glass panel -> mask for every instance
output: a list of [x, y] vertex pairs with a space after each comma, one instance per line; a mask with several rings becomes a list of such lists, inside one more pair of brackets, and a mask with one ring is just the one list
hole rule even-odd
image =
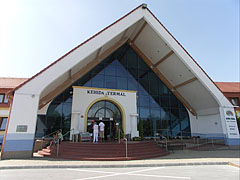
[[117, 89], [127, 90], [127, 78], [123, 77], [117, 77]]
[[128, 68], [129, 74], [130, 77], [134, 77], [136, 80], [138, 77], [138, 70], [133, 68]]
[[[134, 51], [127, 43], [121, 47], [109, 56], [80, 79], [73, 83], [76, 86], [81, 86], [103, 88], [136, 90], [138, 98], [137, 101], [137, 108], [139, 112], [139, 120], [144, 119], [145, 136], [153, 136], [155, 130], [161, 127], [166, 129], [174, 128], [178, 131], [183, 130], [190, 131], [188, 112], [184, 106], [172, 93], [167, 87], [155, 74], [141, 58]], [[72, 86], [71, 84], [63, 93], [53, 100], [48, 109], [47, 118], [49, 129], [59, 127], [70, 128], [71, 109], [69, 104], [65, 105], [67, 101], [70, 105], [72, 102]], [[99, 102], [93, 105], [89, 111], [88, 116], [93, 117], [100, 108], [105, 107], [105, 101]], [[110, 109], [114, 111], [113, 116], [121, 117], [121, 114], [116, 106], [110, 106]], [[59, 103], [64, 104], [60, 110], [57, 110], [58, 114], [52, 114], [52, 109]], [[152, 113], [154, 112], [153, 108], [158, 108], [160, 119], [155, 118]], [[98, 114], [102, 114], [106, 115], [107, 110], [103, 108]], [[183, 126], [180, 122], [183, 121], [187, 125]], [[170, 133], [165, 130], [165, 134]], [[0, 94], [0, 100], [2, 98]]]
[[149, 81], [146, 79], [140, 79], [139, 81], [143, 88], [148, 92], [149, 92]]
[[91, 72], [91, 73], [95, 75], [96, 74], [100, 74], [104, 75], [104, 65], [99, 65], [95, 67]]
[[127, 51], [130, 53], [127, 54], [128, 62], [128, 68], [137, 68], [138, 64], [136, 53], [132, 51]]
[[116, 72], [116, 66], [111, 64], [109, 65], [106, 67], [105, 67], [104, 71], [105, 69], [105, 75], [115, 76]]
[[174, 108], [178, 108], [178, 99], [174, 96], [172, 96], [174, 95], [170, 96], [170, 106]]
[[96, 75], [92, 80], [92, 87], [94, 87], [103, 88], [104, 86], [104, 75], [100, 74]]
[[4, 95], [2, 94], [0, 94], [0, 103], [4, 103], [3, 102]]
[[57, 130], [62, 128], [62, 104], [57, 103], [53, 103], [53, 104], [50, 105], [52, 106], [49, 106], [47, 114], [47, 123], [48, 129], [46, 133], [49, 134]]
[[128, 76], [128, 73], [126, 69], [121, 65], [120, 65], [116, 67], [116, 74], [117, 76], [126, 77]]
[[136, 90], [137, 92], [138, 88], [138, 84], [136, 80], [132, 78], [129, 78], [128, 81], [128, 90]]
[[179, 109], [179, 118], [182, 119], [188, 118], [188, 111], [187, 113], [186, 109]]
[[8, 99], [7, 96], [5, 96], [4, 101], [4, 103], [8, 103]]
[[159, 94], [162, 95], [168, 95], [169, 91], [167, 87], [162, 83], [159, 83]]
[[116, 80], [115, 76], [105, 76], [105, 88], [116, 89], [117, 85], [116, 87]]
[[119, 110], [116, 105], [115, 105], [112, 103], [108, 101], [100, 101], [98, 102], [93, 105], [92, 106], [89, 110], [88, 114], [88, 118], [100, 117], [103, 118], [115, 118], [115, 120], [120, 119], [121, 119], [121, 114]]
[[44, 136], [47, 135], [46, 133], [48, 129], [47, 120], [45, 115], [38, 115], [37, 120], [36, 136], [37, 137], [39, 138]]
[[151, 95], [158, 95], [159, 94], [158, 83], [155, 82], [157, 81], [149, 80], [149, 90]]
[[150, 99], [150, 105], [151, 107], [155, 107], [155, 108], [159, 107], [158, 100], [158, 96], [152, 96], [154, 97], [150, 96], [149, 95]]
[[140, 101], [140, 106], [149, 107], [149, 96], [141, 96], [139, 97]]
[[153, 133], [154, 137], [157, 131], [157, 129], [160, 129], [160, 126], [157, 127], [157, 120], [159, 125], [160, 118], [161, 120], [160, 113], [160, 109], [156, 108], [155, 108], [150, 110], [151, 114], [151, 118], [153, 123]]
[[169, 97], [167, 96], [163, 96], [161, 97], [160, 98], [160, 102], [161, 106], [165, 108], [165, 107], [169, 107]]
[[105, 109], [106, 113], [105, 111], [105, 118], [113, 118], [114, 116], [113, 111], [112, 111], [109, 109]]
[[7, 119], [9, 118], [4, 118], [6, 117], [2, 118], [1, 127], [0, 125], [0, 130], [5, 130], [6, 129]]
[[63, 101], [65, 102], [72, 103], [72, 99], [73, 91], [72, 87], [71, 87], [66, 90], [65, 91], [63, 95], [63, 99], [64, 97]]
[[148, 79], [148, 71], [150, 70], [144, 70], [140, 69], [138, 70], [139, 72], [139, 78], [142, 79]]

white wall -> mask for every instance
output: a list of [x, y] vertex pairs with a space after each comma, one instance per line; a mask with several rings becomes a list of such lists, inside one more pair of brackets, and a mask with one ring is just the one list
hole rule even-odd
[[192, 135], [196, 135], [198, 134], [204, 136], [209, 136], [209, 137], [213, 136], [222, 137], [224, 134], [222, 126], [220, 114], [203, 115], [199, 116], [194, 116], [190, 113], [189, 115], [190, 119], [191, 131]]
[[[137, 138], [139, 135], [137, 129], [137, 118], [136, 113], [137, 115], [136, 95], [136, 91], [129, 91], [115, 90], [107, 89], [79, 87], [74, 87], [73, 90], [72, 116], [71, 119], [71, 129], [75, 128], [74, 129], [75, 131], [84, 132], [85, 130], [85, 122], [87, 118], [87, 109], [94, 103], [100, 100], [112, 100], [117, 106], [120, 104], [123, 111], [122, 118], [127, 120], [124, 128], [126, 130], [125, 134], [131, 134], [132, 137], [136, 136]], [[125, 96], [111, 95], [106, 95], [107, 92], [123, 92]], [[105, 94], [88, 94], [87, 91], [89, 90], [95, 90], [103, 92]]]
[[3, 108], [1, 109], [0, 107], [0, 117], [8, 117], [9, 115], [9, 108]]

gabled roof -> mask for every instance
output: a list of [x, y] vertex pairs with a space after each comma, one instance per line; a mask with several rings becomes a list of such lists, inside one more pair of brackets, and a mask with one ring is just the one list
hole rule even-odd
[[18, 85], [18, 86], [13, 89], [10, 93], [14, 93], [14, 91], [15, 91], [21, 87], [25, 84], [33, 79], [48, 69], [59, 61], [61, 60], [68, 55], [74, 51], [78, 48], [85, 44], [89, 41], [97, 36], [107, 29], [114, 25], [115, 24], [120, 21], [127, 16], [132, 13], [137, 9], [143, 6], [145, 4], [142, 4], [140, 5], [131, 11], [127, 14], [116, 21], [110, 25], [100, 31], [85, 41], [74, 48], [64, 55], [58, 59], [42, 70], [33, 76], [23, 83]]
[[0, 77], [0, 89], [12, 89], [17, 87], [29, 79], [27, 78], [18, 78], [4, 77]]
[[215, 82], [218, 87], [219, 87], [221, 91], [225, 93], [225, 92], [234, 93], [240, 93], [240, 82]]
[[40, 101], [39, 106], [41, 108], [74, 82], [85, 74], [125, 43], [128, 43], [134, 50], [152, 69], [155, 73], [168, 87], [175, 95], [188, 109], [193, 115], [200, 114], [198, 115], [209, 113], [208, 109], [212, 109], [210, 113], [215, 113], [219, 110], [219, 106], [227, 105], [231, 105], [214, 83], [209, 77], [190, 55], [172, 35], [167, 30], [148, 8], [145, 8], [140, 5], [129, 13], [101, 31], [66, 54], [34, 76], [13, 90], [13, 91], [26, 94], [36, 94], [40, 95]]

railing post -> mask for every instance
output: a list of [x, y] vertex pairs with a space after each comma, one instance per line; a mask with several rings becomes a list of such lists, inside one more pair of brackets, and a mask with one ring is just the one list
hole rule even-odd
[[127, 138], [124, 138], [124, 139], [126, 142], [126, 147], [125, 145], [126, 149], [125, 147], [126, 153], [126, 159], [128, 157], [128, 153], [127, 144], [128, 143], [127, 140], [128, 142]]
[[41, 145], [41, 149], [43, 149], [43, 138], [42, 136]]
[[120, 145], [120, 128], [118, 131], [118, 139]]
[[168, 147], [167, 138], [165, 139], [166, 141], [165, 140], [166, 145], [166, 151], [168, 151]]
[[198, 151], [199, 149], [199, 139], [197, 137], [197, 141]]
[[59, 154], [59, 138], [58, 138], [57, 151], [57, 158]]

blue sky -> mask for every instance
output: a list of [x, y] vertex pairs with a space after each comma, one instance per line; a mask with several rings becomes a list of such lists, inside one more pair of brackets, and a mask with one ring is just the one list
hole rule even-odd
[[143, 1], [139, 0], [43, 0], [0, 0], [0, 68], [0, 77], [30, 77], [34, 75], [82, 42], [112, 23], [142, 3], [147, 3], [148, 7], [173, 35], [195, 59], [199, 64], [214, 81], [220, 81], [239, 82], [239, 14], [239, 0], [147, 0]]

